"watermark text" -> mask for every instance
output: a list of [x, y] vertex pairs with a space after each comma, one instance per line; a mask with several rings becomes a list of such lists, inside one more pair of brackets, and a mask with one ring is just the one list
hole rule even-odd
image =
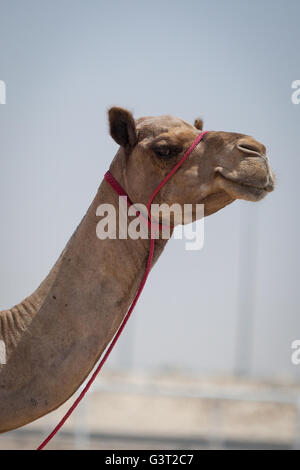
[[293, 104], [298, 105], [300, 102], [300, 80], [294, 80], [292, 83], [291, 87], [295, 90], [292, 94], [291, 96], [291, 100]]
[[2, 80], [0, 80], [0, 104], [6, 104], [6, 85], [4, 81]]
[[294, 340], [292, 343], [291, 347], [293, 350], [291, 357], [291, 361], [293, 365], [299, 365], [300, 363], [300, 340]]
[[149, 239], [147, 238], [169, 240], [174, 233], [174, 239], [186, 239], [185, 250], [202, 250], [204, 243], [204, 204], [184, 204], [183, 206], [177, 203], [170, 205], [165, 203], [161, 204], [152, 204], [149, 215], [146, 205], [137, 203], [128, 207], [126, 196], [120, 196], [118, 210], [111, 204], [103, 204], [99, 205], [96, 211], [96, 216], [101, 218], [96, 227], [96, 232], [97, 236], [100, 240], [111, 239]]
[[6, 364], [6, 348], [5, 344], [3, 340], [0, 340], [0, 366], [2, 363], [2, 365]]

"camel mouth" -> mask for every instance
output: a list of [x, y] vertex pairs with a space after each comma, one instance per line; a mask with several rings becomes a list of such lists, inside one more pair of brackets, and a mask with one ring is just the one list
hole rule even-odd
[[251, 201], [258, 201], [264, 198], [269, 192], [273, 191], [274, 187], [270, 182], [264, 186], [259, 184], [255, 185], [245, 181], [230, 177], [230, 175], [224, 175], [221, 171], [217, 170], [216, 173], [220, 183], [220, 185], [225, 192], [237, 199], [243, 199]]

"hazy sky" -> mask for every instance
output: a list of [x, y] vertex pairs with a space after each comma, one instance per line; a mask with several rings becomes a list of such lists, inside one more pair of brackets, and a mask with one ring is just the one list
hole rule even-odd
[[110, 367], [120, 365], [149, 369], [172, 368], [188, 371], [229, 373], [234, 370], [237, 362], [236, 346], [238, 317], [243, 312], [253, 312], [252, 351], [249, 372], [272, 377], [279, 375], [300, 377], [300, 367], [290, 365], [291, 341], [300, 338], [299, 291], [299, 189], [300, 106], [291, 103], [292, 81], [300, 78], [300, 62], [299, 1], [253, 0], [170, 1], [30, 0], [0, 0], [0, 77], [7, 85], [7, 105], [0, 105], [0, 309], [8, 308], [32, 292], [46, 275], [87, 209], [117, 148], [108, 133], [106, 110], [112, 105], [127, 107], [138, 117], [144, 115], [172, 114], [191, 122], [198, 116], [204, 117], [206, 129], [235, 131], [252, 135], [267, 146], [270, 159], [278, 180], [276, 191], [259, 204], [237, 202], [205, 220], [205, 248], [199, 252], [184, 251], [184, 242], [172, 240], [153, 272], [132, 319], [110, 362]]

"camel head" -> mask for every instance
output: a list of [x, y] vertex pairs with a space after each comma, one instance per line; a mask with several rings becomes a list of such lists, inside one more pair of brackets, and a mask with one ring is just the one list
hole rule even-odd
[[[204, 204], [205, 215], [210, 215], [237, 199], [252, 201], [259, 201], [274, 189], [274, 175], [269, 165], [265, 146], [251, 137], [243, 134], [219, 131], [209, 131], [184, 163], [157, 195], [154, 201], [158, 204]], [[130, 112], [121, 108], [114, 107], [109, 110], [110, 135], [121, 147], [114, 160], [111, 169], [121, 166], [122, 181], [129, 196], [132, 201], [145, 204], [152, 192], [179, 160], [200, 132], [203, 124], [201, 119], [195, 119], [194, 126], [183, 120], [168, 115], [156, 117], [143, 117], [135, 120]]]

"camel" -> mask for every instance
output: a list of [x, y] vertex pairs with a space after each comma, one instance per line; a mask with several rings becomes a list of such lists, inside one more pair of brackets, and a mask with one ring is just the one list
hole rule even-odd
[[[111, 239], [99, 240], [96, 235], [96, 228], [99, 218], [96, 214], [97, 208], [101, 203], [110, 203], [119, 211], [118, 195], [104, 179], [86, 214], [49, 274], [33, 294], [11, 309], [0, 312], [0, 339], [6, 350], [6, 363], [0, 365], [0, 433], [12, 430], [33, 421], [59, 407], [76, 391], [91, 371], [116, 332], [134, 297], [145, 270], [149, 247], [149, 239]], [[204, 204], [204, 215], [209, 216], [238, 199], [258, 202], [274, 189], [274, 175], [266, 156], [266, 148], [252, 137], [242, 134], [220, 131], [209, 131], [190, 156], [156, 196], [155, 203]], [[146, 204], [154, 189], [171, 169], [202, 130], [202, 119], [196, 119], [193, 125], [181, 119], [167, 115], [156, 117], [143, 117], [136, 120], [128, 110], [114, 106], [108, 112], [110, 133], [115, 142], [120, 146], [110, 166], [110, 172], [126, 191], [132, 201]], [[154, 264], [160, 256], [168, 240], [159, 237], [155, 242]]]

